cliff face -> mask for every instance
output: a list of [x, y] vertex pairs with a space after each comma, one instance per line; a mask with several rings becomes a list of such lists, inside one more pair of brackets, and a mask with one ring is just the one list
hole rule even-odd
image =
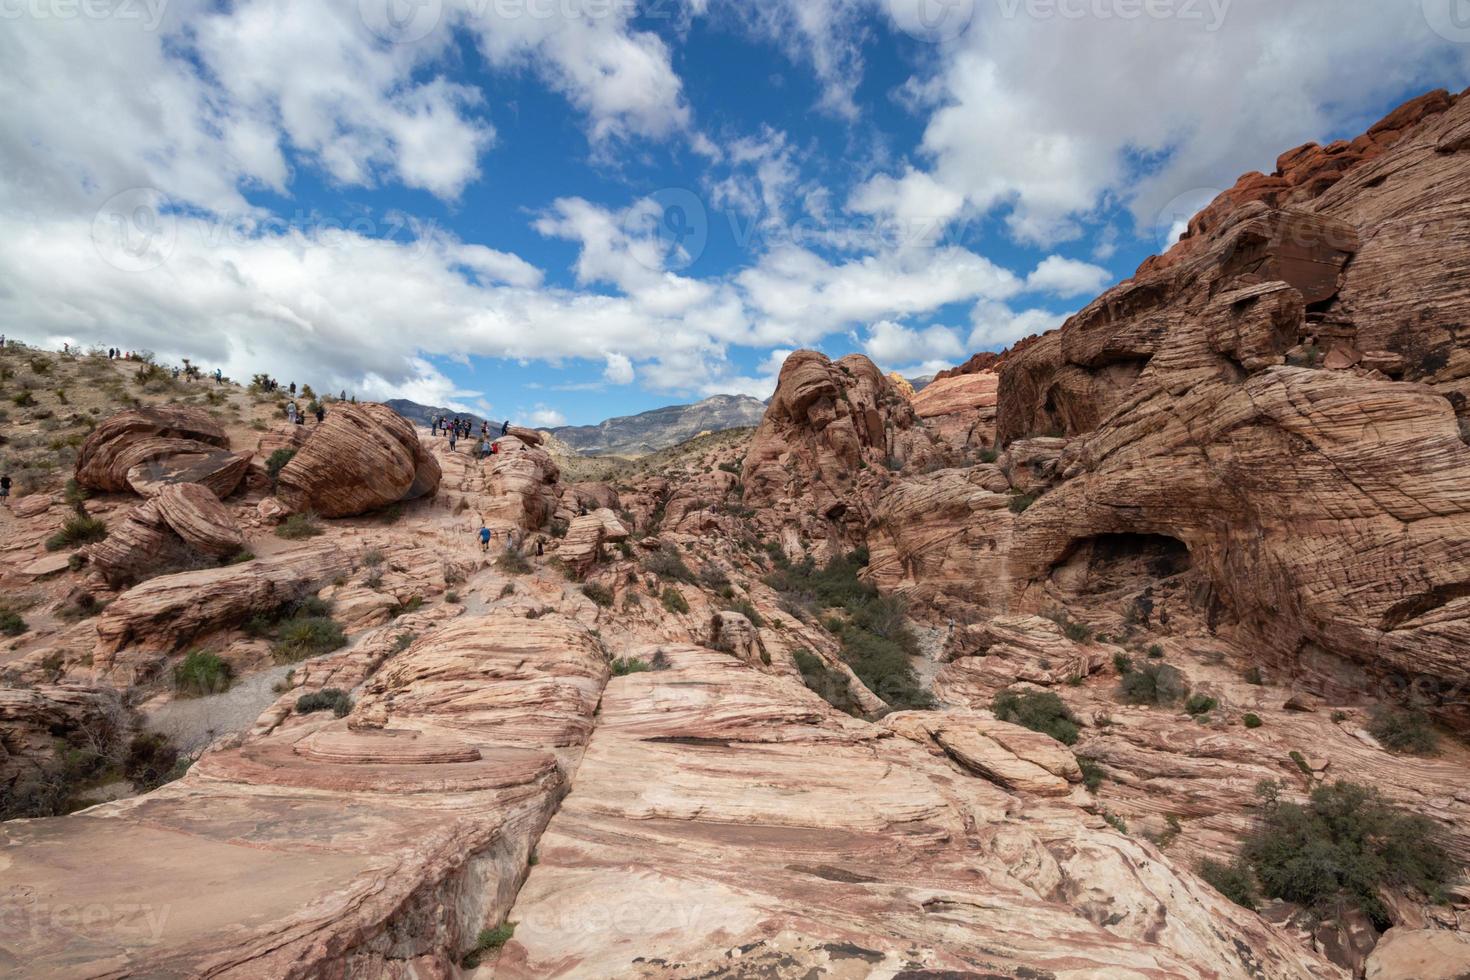
[[1405, 106], [1355, 143], [1289, 152], [1276, 177], [1245, 180], [1193, 222], [1191, 235], [1163, 260], [1145, 264], [1136, 278], [1106, 293], [1061, 328], [1003, 362], [999, 397], [1000, 433], [1005, 442], [1050, 431], [1071, 437], [1055, 466], [1060, 482], [1018, 520], [1009, 562], [1021, 608], [1043, 607], [1072, 557], [1096, 544], [1144, 534], [1179, 542], [1215, 591], [1221, 610], [1280, 665], [1333, 682], [1364, 685], [1387, 674], [1458, 686], [1470, 671], [1470, 450], [1463, 439], [1470, 416], [1470, 340], [1463, 331], [1470, 307], [1470, 101], [1436, 93]]

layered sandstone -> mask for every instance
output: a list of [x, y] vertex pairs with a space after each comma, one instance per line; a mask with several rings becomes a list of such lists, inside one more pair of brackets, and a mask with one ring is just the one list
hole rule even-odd
[[235, 491], [248, 468], [251, 455], [229, 452], [229, 441], [218, 424], [203, 410], [180, 406], [156, 406], [122, 411], [103, 421], [87, 438], [79, 451], [75, 477], [83, 488], [108, 492], [134, 492], [151, 497], [165, 486], [182, 483], [201, 483], [223, 499]]
[[149, 577], [185, 568], [217, 563], [244, 550], [244, 539], [234, 517], [207, 486], [186, 483], [164, 485], [153, 498], [131, 511], [123, 522], [111, 528], [107, 538], [85, 549], [87, 558], [112, 587], [124, 586]]
[[422, 446], [412, 425], [385, 405], [336, 403], [323, 423], [313, 428], [309, 437], [278, 476], [277, 497], [292, 512], [310, 511], [327, 518], [357, 516], [397, 503], [434, 495], [442, 474], [436, 458]]

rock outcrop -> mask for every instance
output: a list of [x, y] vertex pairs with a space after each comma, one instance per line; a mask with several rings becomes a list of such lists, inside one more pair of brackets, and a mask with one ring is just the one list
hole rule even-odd
[[394, 504], [435, 494], [442, 476], [437, 460], [421, 444], [412, 424], [384, 405], [335, 403], [324, 422], [313, 428], [309, 438], [279, 474], [276, 496], [290, 512], [310, 511], [327, 518], [357, 516]]
[[561, 488], [559, 482], [560, 470], [548, 452], [511, 434], [497, 440], [498, 451], [485, 462], [485, 490], [492, 500], [484, 515], [488, 518], [528, 532], [545, 528], [560, 506]]
[[121, 706], [114, 692], [69, 685], [41, 685], [26, 689], [0, 687], [0, 819], [9, 818], [10, 805], [18, 804], [28, 793], [43, 791], [47, 782], [55, 778], [65, 752], [83, 746], [102, 751], [119, 735]]
[[87, 547], [84, 554], [114, 589], [172, 571], [215, 564], [244, 550], [244, 539], [234, 517], [220, 502], [213, 492], [203, 485], [185, 483], [162, 486], [157, 495], [136, 508], [100, 542]]
[[133, 492], [152, 497], [165, 486], [183, 483], [198, 483], [210, 489], [220, 498], [228, 497], [239, 485], [249, 466], [250, 454], [229, 452], [229, 440], [218, 424], [203, 410], [178, 406], [157, 406], [122, 411], [103, 421], [83, 442], [76, 466], [76, 479], [83, 488], [108, 492]]
[[958, 451], [990, 449], [995, 443], [996, 410], [999, 376], [994, 370], [958, 375], [933, 381], [911, 399], [915, 413], [951, 448]]
[[587, 571], [603, 558], [603, 545], [627, 541], [630, 532], [621, 522], [613, 511], [606, 509], [599, 509], [572, 519], [568, 532], [558, 548], [557, 555], [579, 577], [584, 577]]
[[746, 505], [771, 509], [804, 538], [824, 543], [831, 552], [861, 542], [873, 494], [888, 481], [891, 470], [943, 460], [943, 453], [919, 424], [912, 406], [864, 355], [851, 355], [834, 363], [818, 352], [800, 351], [785, 360], [774, 396], [747, 454], [742, 477]]
[[[1063, 326], [1002, 364], [1001, 431], [1006, 440], [1057, 428], [1073, 438], [1055, 466], [1062, 481], [1017, 520], [1009, 569], [1025, 609], [1053, 601], [1059, 569], [1080, 552], [1102, 544], [1111, 555], [1141, 542], [1171, 541], [1206, 577], [1224, 611], [1273, 660], [1312, 684], [1367, 687], [1374, 677], [1426, 678], [1451, 690], [1470, 680], [1470, 451], [1462, 435], [1470, 418], [1470, 353], [1458, 328], [1470, 312], [1470, 170], [1453, 135], [1470, 122], [1470, 100], [1432, 96], [1374, 130], [1371, 149], [1328, 181], [1305, 178], [1281, 198], [1255, 198], [1200, 226], [1180, 256], [1107, 293]], [[1339, 357], [1331, 370], [1320, 354], [1351, 347], [1392, 371], [1364, 366], [1363, 358]], [[1392, 148], [1381, 147], [1375, 133], [1393, 133]], [[1463, 723], [1460, 707], [1443, 706]]]

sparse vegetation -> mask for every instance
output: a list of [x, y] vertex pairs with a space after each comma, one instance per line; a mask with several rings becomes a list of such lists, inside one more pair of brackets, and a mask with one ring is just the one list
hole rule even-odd
[[492, 929], [482, 930], [473, 949], [463, 956], [461, 965], [466, 969], [476, 969], [486, 955], [499, 950], [514, 936], [515, 924], [507, 922]]
[[992, 710], [998, 720], [1020, 725], [1033, 731], [1044, 733], [1069, 746], [1077, 743], [1080, 732], [1076, 718], [1054, 692], [1020, 691], [1008, 689], [997, 694], [992, 703]]
[[1240, 858], [1228, 864], [1206, 859], [1199, 865], [1198, 872], [1200, 877], [1231, 901], [1242, 907], [1253, 911], [1257, 910], [1258, 905], [1255, 882], [1249, 866]]
[[530, 563], [516, 551], [505, 551], [495, 561], [496, 568], [506, 574], [519, 575], [529, 574], [532, 570]]
[[614, 604], [614, 594], [606, 588], [595, 583], [589, 583], [583, 585], [581, 590], [584, 596], [600, 607], [609, 608]]
[[1009, 504], [1009, 508], [1012, 513], [1019, 514], [1023, 513], [1031, 507], [1038, 500], [1038, 495], [1027, 493], [1014, 493], [1011, 497]]
[[1161, 663], [1149, 663], [1122, 678], [1122, 695], [1128, 703], [1139, 705], [1154, 705], [1165, 706], [1174, 704], [1188, 694], [1188, 686], [1182, 673], [1169, 665]]
[[817, 694], [838, 710], [853, 716], [861, 716], [861, 710], [852, 695], [846, 676], [830, 667], [817, 656], [807, 649], [797, 649], [792, 656], [807, 688]]
[[272, 648], [273, 655], [278, 663], [292, 663], [334, 651], [346, 645], [346, 638], [340, 626], [328, 616], [304, 610], [277, 625], [276, 640]]
[[666, 586], [663, 591], [660, 598], [663, 606], [667, 611], [678, 614], [684, 614], [690, 612], [690, 607], [687, 601], [679, 590], [672, 586]]
[[1368, 726], [1369, 733], [1383, 746], [1393, 752], [1412, 755], [1433, 755], [1438, 749], [1438, 736], [1426, 715], [1419, 710], [1385, 707], [1377, 708], [1372, 714]]
[[1262, 719], [1257, 715], [1253, 713], [1248, 713], [1243, 716], [1242, 721], [1246, 728], [1250, 729], [1254, 729], [1262, 727], [1263, 723]]
[[273, 487], [277, 484], [280, 473], [295, 457], [297, 450], [286, 448], [274, 450], [268, 458], [266, 464], [266, 470]]
[[301, 696], [296, 700], [295, 711], [299, 714], [307, 714], [330, 710], [340, 719], [351, 712], [353, 705], [351, 698], [342, 690], [335, 688], [326, 688]]
[[1132, 672], [1134, 668], [1132, 658], [1124, 653], [1120, 652], [1114, 654], [1113, 662], [1116, 672], [1121, 676], [1126, 675]]
[[15, 637], [24, 634], [29, 628], [22, 616], [14, 610], [8, 609], [0, 609], [0, 632], [9, 637]]
[[1385, 890], [1413, 889], [1434, 901], [1442, 900], [1444, 886], [1454, 878], [1458, 870], [1444, 847], [1439, 829], [1428, 817], [1410, 814], [1388, 803], [1376, 790], [1353, 783], [1341, 782], [1314, 789], [1305, 805], [1280, 800], [1278, 785], [1269, 783], [1260, 787], [1265, 815], [1259, 827], [1247, 838], [1240, 857], [1260, 881], [1265, 896], [1291, 902], [1326, 915], [1340, 898], [1353, 903], [1383, 930], [1391, 924], [1381, 897]]
[[678, 582], [692, 584], [696, 582], [696, 577], [683, 559], [676, 547], [666, 544], [662, 549], [644, 558], [642, 563], [645, 570], [656, 575], [665, 582]]
[[1218, 705], [1217, 699], [1203, 694], [1194, 694], [1186, 701], [1186, 712], [1193, 716], [1203, 715], [1215, 709]]
[[229, 664], [212, 651], [202, 650], [190, 652], [174, 669], [173, 676], [175, 691], [183, 697], [204, 697], [223, 693], [229, 689], [233, 680], [233, 671]]
[[653, 669], [647, 661], [633, 658], [616, 658], [611, 662], [613, 676], [625, 676], [636, 673], [647, 672]]
[[1085, 757], [1078, 757], [1077, 761], [1083, 776], [1083, 784], [1089, 793], [1096, 793], [1106, 778], [1106, 771], [1096, 760]]
[[288, 540], [299, 540], [314, 537], [324, 533], [322, 529], [316, 522], [315, 515], [310, 513], [298, 513], [290, 516], [274, 529], [276, 536]]
[[79, 513], [67, 518], [61, 529], [46, 540], [45, 546], [48, 551], [58, 551], [71, 547], [75, 547], [104, 540], [108, 534], [106, 523], [100, 519]]

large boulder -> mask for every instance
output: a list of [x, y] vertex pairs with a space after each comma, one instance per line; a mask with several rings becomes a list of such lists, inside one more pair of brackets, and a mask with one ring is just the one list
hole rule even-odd
[[506, 523], [527, 531], [538, 530], [546, 526], [561, 505], [560, 469], [546, 450], [526, 443], [516, 436], [504, 436], [497, 440], [498, 451], [486, 461], [485, 489], [490, 501], [484, 515], [485, 519]]
[[311, 511], [328, 518], [357, 516], [400, 502], [435, 494], [442, 474], [437, 460], [421, 445], [413, 425], [384, 405], [338, 403], [279, 473], [276, 496], [292, 512]]
[[576, 517], [571, 521], [569, 529], [557, 552], [558, 557], [580, 576], [584, 574], [603, 557], [603, 544], [624, 541], [629, 537], [629, 531], [611, 510], [601, 509]]
[[221, 499], [234, 492], [248, 469], [251, 454], [229, 452], [229, 441], [221, 427], [207, 413], [199, 409], [179, 406], [156, 406], [122, 411], [103, 421], [86, 439], [80, 450], [74, 476], [83, 488], [107, 492], [134, 492], [151, 497], [166, 486], [184, 483], [197, 483], [208, 487]]
[[107, 538], [86, 548], [87, 557], [112, 587], [121, 587], [153, 576], [187, 568], [211, 565], [243, 550], [245, 541], [233, 516], [208, 487], [194, 484], [165, 485], [157, 495], [132, 511], [125, 520], [111, 530]]

